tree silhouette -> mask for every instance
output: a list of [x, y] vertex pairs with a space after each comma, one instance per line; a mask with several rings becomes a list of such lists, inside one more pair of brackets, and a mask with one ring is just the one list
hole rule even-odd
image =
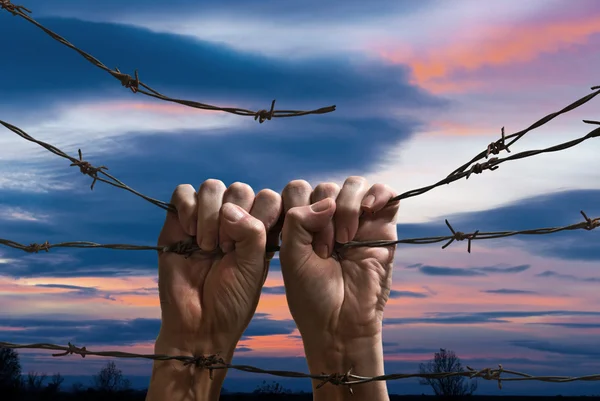
[[58, 393], [60, 391], [60, 387], [64, 380], [64, 378], [59, 374], [61, 373], [55, 373], [52, 377], [46, 388], [47, 393], [54, 394]]
[[20, 388], [21, 382], [21, 368], [18, 353], [12, 349], [8, 348], [0, 348], [0, 394], [12, 395], [17, 393]]
[[[448, 398], [473, 395], [472, 394], [477, 388], [477, 384], [476, 379], [470, 379], [472, 383], [465, 383], [466, 377], [462, 376], [451, 376], [443, 378], [422, 378], [419, 382], [423, 385], [430, 385], [437, 396]], [[420, 373], [424, 374], [439, 373], [464, 372], [460, 359], [456, 355], [453, 351], [440, 348], [440, 352], [434, 352], [434, 358], [426, 364], [420, 364]]]
[[253, 393], [256, 394], [288, 394], [292, 391], [284, 388], [280, 383], [274, 381], [268, 385], [264, 379], [261, 386], [257, 386]]
[[27, 376], [25, 380], [25, 386], [29, 392], [40, 392], [42, 388], [44, 382], [46, 378], [46, 374], [38, 375], [38, 373], [30, 371]]
[[116, 392], [126, 390], [130, 388], [130, 381], [124, 378], [121, 370], [117, 368], [116, 364], [112, 361], [109, 361], [105, 367], [101, 369], [98, 375], [94, 375], [93, 380], [95, 389], [102, 392]]

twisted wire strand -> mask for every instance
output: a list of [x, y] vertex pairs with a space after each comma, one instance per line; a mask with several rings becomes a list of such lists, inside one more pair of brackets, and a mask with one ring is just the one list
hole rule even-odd
[[219, 111], [242, 116], [250, 116], [262, 123], [273, 118], [297, 117], [312, 114], [323, 114], [330, 113], [336, 110], [336, 106], [334, 105], [308, 111], [288, 110], [274, 110], [276, 100], [272, 101], [270, 109], [265, 109], [254, 111], [239, 108], [215, 106], [195, 101], [173, 98], [167, 96], [157, 91], [141, 81], [137, 70], [135, 70], [133, 78], [131, 75], [122, 73], [118, 68], [110, 69], [99, 60], [90, 54], [80, 49], [61, 36], [49, 29], [45, 27], [28, 15], [32, 12], [25, 7], [13, 4], [10, 0], [0, 0], [0, 9], [4, 9], [9, 12], [14, 16], [18, 16], [22, 18], [41, 29], [53, 39], [77, 52], [88, 61], [95, 66], [107, 72], [121, 82], [122, 86], [128, 88], [134, 93], [141, 93], [148, 96], [165, 101], [175, 103], [194, 108], [212, 111]]
[[500, 363], [497, 368], [474, 369], [467, 365], [467, 371], [455, 372], [427, 373], [394, 373], [370, 377], [352, 374], [352, 367], [347, 372], [316, 375], [292, 371], [264, 369], [248, 365], [238, 365], [225, 362], [218, 354], [214, 354], [206, 356], [172, 356], [160, 354], [140, 354], [117, 351], [92, 351], [84, 347], [77, 347], [69, 342], [67, 347], [47, 343], [25, 344], [19, 344], [4, 342], [0, 342], [0, 348], [23, 349], [37, 349], [59, 351], [63, 352], [52, 354], [53, 358], [76, 354], [84, 357], [89, 355], [94, 356], [121, 358], [137, 358], [158, 361], [178, 360], [187, 365], [193, 365], [202, 369], [208, 369], [211, 373], [211, 379], [213, 370], [230, 369], [251, 373], [266, 374], [279, 377], [300, 378], [308, 378], [321, 381], [317, 388], [327, 384], [348, 386], [349, 391], [353, 392], [351, 386], [376, 381], [384, 381], [417, 378], [440, 379], [449, 377], [462, 376], [470, 379], [479, 378], [490, 381], [497, 381], [499, 388], [502, 389], [502, 382], [513, 381], [540, 381], [554, 383], [562, 383], [578, 381], [600, 381], [600, 374], [595, 374], [577, 377], [569, 376], [535, 376], [522, 372], [505, 369]]

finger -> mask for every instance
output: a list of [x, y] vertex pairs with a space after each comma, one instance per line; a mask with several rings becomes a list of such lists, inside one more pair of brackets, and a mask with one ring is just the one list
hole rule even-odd
[[180, 232], [181, 237], [188, 236], [192, 236], [196, 235], [196, 219], [197, 213], [196, 202], [197, 204], [195, 188], [188, 184], [182, 184], [177, 186], [172, 195], [170, 203], [174, 205], [177, 211], [176, 215], [168, 211], [165, 223], [165, 228], [169, 225], [168, 229], [174, 233]]
[[302, 206], [306, 206], [310, 204], [310, 196], [312, 191], [312, 187], [307, 181], [303, 180], [293, 180], [287, 184], [282, 192], [282, 196], [284, 211], [285, 214], [292, 208]]
[[291, 208], [286, 214], [282, 231], [282, 240], [280, 254], [282, 270], [284, 278], [290, 274], [290, 269], [304, 265], [309, 258], [315, 254], [312, 247], [314, 237], [314, 233], [321, 231], [333, 217], [335, 210], [335, 203], [331, 198], [326, 198], [311, 205], [302, 206]]
[[[223, 204], [227, 203], [231, 203], [240, 207], [247, 213], [251, 210], [252, 205], [254, 201], [254, 192], [250, 186], [244, 183], [239, 182], [235, 182], [228, 187], [223, 196]], [[234, 239], [229, 236], [227, 232], [221, 227], [219, 229], [219, 245], [224, 253], [228, 253], [234, 249]]]
[[[312, 190], [311, 184], [304, 180], [293, 180], [288, 183], [282, 192], [282, 198], [284, 214], [284, 217], [291, 208], [305, 206], [310, 205], [310, 197]], [[283, 229], [282, 231], [282, 237], [283, 235]]]
[[391, 222], [395, 221], [400, 202], [400, 200], [388, 203], [391, 199], [398, 195], [393, 189], [386, 185], [377, 183], [370, 188], [365, 195], [362, 201], [361, 208], [365, 211], [373, 214], [377, 214], [377, 217], [387, 220]]
[[[313, 248], [317, 255], [322, 258], [327, 258], [331, 256], [335, 240], [334, 237], [334, 233], [335, 233], [333, 220], [329, 220], [325, 226], [321, 231], [314, 233]], [[330, 198], [335, 201], [340, 191], [340, 187], [336, 183], [331, 182], [327, 183], [322, 183], [316, 186], [311, 195], [311, 203], [313, 204], [327, 198]]]
[[[267, 235], [267, 247], [271, 246], [278, 245], [278, 237], [280, 229], [271, 231], [276, 225], [279, 222], [283, 207], [281, 195], [269, 189], [262, 189], [256, 196], [250, 212], [251, 215], [259, 220], [264, 224]], [[269, 252], [265, 258], [269, 260], [273, 258], [275, 252]]]
[[[385, 207], [388, 203], [390, 199], [396, 196], [395, 191], [388, 186], [384, 184], [377, 183], [372, 186], [366, 193], [362, 201], [361, 206], [362, 210], [366, 212], [375, 213], [379, 211]], [[399, 203], [399, 200], [393, 203]]]
[[226, 186], [222, 181], [214, 179], [208, 179], [202, 183], [199, 189], [197, 197], [197, 243], [200, 248], [205, 251], [211, 251], [216, 248], [219, 234], [219, 214], [223, 201], [223, 197], [226, 190]]
[[336, 200], [336, 211], [334, 216], [335, 232], [335, 238], [338, 243], [346, 243], [352, 240], [358, 231], [359, 219], [361, 212], [361, 203], [365, 194], [368, 190], [366, 178], [358, 176], [351, 176], [346, 179]]
[[223, 204], [221, 209], [222, 217], [220, 226], [223, 233], [235, 243], [235, 247], [231, 251], [235, 253], [236, 261], [241, 268], [249, 268], [251, 274], [258, 274], [259, 272], [263, 275], [266, 238], [266, 231], [263, 223], [259, 220], [249, 214], [243, 207], [229, 202]]

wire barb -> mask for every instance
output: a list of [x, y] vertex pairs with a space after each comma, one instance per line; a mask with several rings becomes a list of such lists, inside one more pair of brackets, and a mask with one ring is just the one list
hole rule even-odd
[[86, 346], [79, 348], [69, 342], [68, 345], [68, 349], [66, 350], [62, 353], [52, 354], [53, 357], [57, 357], [70, 355], [75, 354], [81, 355], [82, 358], [85, 358], [85, 353], [87, 353]]
[[32, 253], [37, 253], [42, 250], [44, 250], [49, 253], [50, 245], [49, 243], [50, 242], [46, 241], [42, 244], [32, 243], [28, 246], [24, 246], [23, 249], [25, 252]]
[[92, 191], [98, 179], [98, 172], [101, 172], [103, 170], [108, 170], [107, 166], [94, 167], [88, 162], [82, 159], [82, 153], [81, 149], [78, 149], [79, 160], [74, 160], [70, 166], [75, 166], [79, 167], [81, 174], [88, 175], [94, 179], [90, 188]]
[[10, 0], [0, 0], [0, 9], [5, 9], [9, 12], [14, 16], [19, 15], [19, 13], [24, 14], [24, 12], [31, 13], [29, 14], [33, 13], [30, 10], [23, 6], [18, 5], [14, 5]]

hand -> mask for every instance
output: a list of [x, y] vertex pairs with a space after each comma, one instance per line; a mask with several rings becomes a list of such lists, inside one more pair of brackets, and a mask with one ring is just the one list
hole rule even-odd
[[[313, 190], [306, 181], [292, 181], [285, 188], [282, 194], [285, 213], [280, 258], [288, 306], [302, 336], [310, 371], [319, 374], [323, 368], [335, 369], [340, 374], [352, 367], [355, 374], [370, 376], [383, 374], [383, 360], [381, 340], [383, 313], [392, 284], [392, 271], [395, 246], [381, 247], [354, 247], [342, 250], [334, 259], [333, 254], [335, 241], [342, 244], [351, 241], [382, 240], [397, 240], [396, 219], [399, 203], [386, 204], [396, 194], [388, 186], [376, 184], [369, 188], [363, 177], [348, 177], [341, 190], [335, 183], [320, 184]], [[356, 385], [355, 391], [371, 384], [381, 387], [378, 383]]]
[[[217, 353], [229, 363], [237, 343], [250, 321], [256, 309], [262, 288], [268, 272], [269, 261], [273, 254], [265, 255], [267, 233], [278, 221], [283, 206], [280, 195], [270, 190], [262, 190], [255, 196], [251, 187], [241, 183], [234, 183], [228, 188], [219, 180], [207, 180], [200, 187], [198, 194], [191, 185], [179, 185], [174, 192], [171, 201], [178, 213], [168, 213], [158, 240], [158, 247], [170, 245], [196, 235], [196, 242], [203, 252], [196, 252], [188, 258], [171, 252], [159, 253], [159, 293], [162, 315], [162, 324], [156, 346], [156, 353], [198, 356]], [[175, 361], [176, 365], [170, 365], [170, 371], [184, 371], [182, 362]], [[224, 378], [224, 370], [218, 370], [213, 373]]]

